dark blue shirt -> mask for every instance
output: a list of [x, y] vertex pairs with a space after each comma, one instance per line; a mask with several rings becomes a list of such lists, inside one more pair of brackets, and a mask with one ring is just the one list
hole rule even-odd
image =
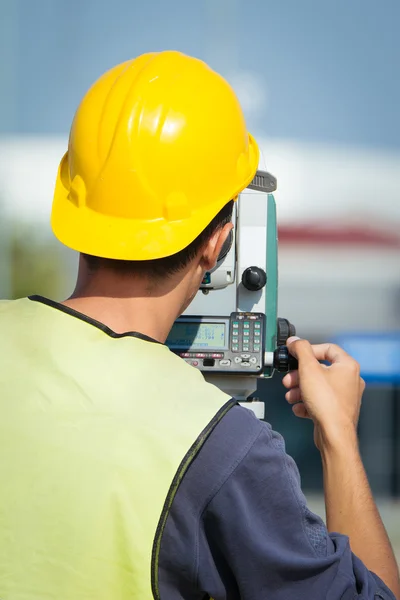
[[368, 570], [358, 558], [351, 553], [348, 537], [337, 534], [329, 534], [322, 520], [308, 509], [305, 498], [301, 490], [299, 473], [293, 460], [286, 454], [283, 439], [266, 423], [260, 421], [247, 409], [235, 405], [214, 429], [186, 474], [175, 497], [162, 538], [159, 562], [159, 577], [160, 595], [163, 600], [200, 599], [211, 597], [215, 600], [261, 600], [312, 600], [322, 599], [335, 600], [374, 599], [395, 600], [393, 595], [379, 578]]

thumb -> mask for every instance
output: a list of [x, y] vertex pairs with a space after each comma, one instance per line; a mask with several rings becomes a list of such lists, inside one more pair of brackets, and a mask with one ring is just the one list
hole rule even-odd
[[299, 364], [299, 368], [300, 372], [305, 366], [308, 369], [314, 367], [320, 366], [318, 361], [314, 354], [313, 349], [311, 345], [307, 340], [301, 339], [297, 337], [292, 337], [287, 340], [287, 345], [290, 353], [298, 360]]

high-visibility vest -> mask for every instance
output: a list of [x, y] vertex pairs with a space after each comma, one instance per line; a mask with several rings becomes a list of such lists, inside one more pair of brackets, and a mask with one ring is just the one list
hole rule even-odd
[[210, 432], [234, 403], [221, 391], [205, 382], [201, 374], [175, 355], [164, 345], [129, 334], [116, 335], [105, 327], [70, 310], [25, 298], [18, 301], [0, 301], [0, 598], [15, 600], [125, 600], [158, 598], [158, 555], [166, 519], [180, 482]]

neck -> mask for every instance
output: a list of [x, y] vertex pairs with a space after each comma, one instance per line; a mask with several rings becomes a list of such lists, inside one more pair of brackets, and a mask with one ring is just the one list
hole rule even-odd
[[186, 287], [185, 280], [177, 282], [171, 280], [168, 285], [161, 288], [151, 288], [148, 282], [138, 278], [131, 280], [110, 274], [98, 273], [89, 277], [79, 276], [75, 291], [63, 304], [99, 321], [117, 333], [136, 331], [164, 343], [174, 322], [185, 307]]

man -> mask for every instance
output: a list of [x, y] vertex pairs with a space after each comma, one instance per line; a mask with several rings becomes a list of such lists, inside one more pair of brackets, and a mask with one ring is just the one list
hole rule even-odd
[[[202, 378], [199, 372], [171, 353], [164, 343], [172, 324], [192, 300], [206, 271], [212, 268], [231, 229], [232, 204], [254, 176], [258, 163], [258, 145], [248, 134], [239, 103], [228, 84], [202, 62], [175, 52], [144, 55], [108, 71], [87, 93], [74, 118], [68, 152], [60, 163], [51, 224], [58, 239], [81, 254], [75, 293], [62, 304], [38, 296], [0, 304], [1, 493], [0, 498], [0, 597], [9, 600], [125, 600], [134, 598], [189, 599], [316, 599], [393, 598], [400, 593], [397, 565], [370, 491], [357, 448], [356, 427], [363, 389], [356, 363], [340, 349], [330, 345], [312, 347], [305, 341], [292, 340], [290, 348], [299, 361], [299, 371], [286, 375], [287, 397], [297, 417], [312, 417], [324, 467], [328, 529], [306, 506], [295, 464], [286, 454], [281, 437]], [[320, 366], [319, 359], [333, 363], [330, 368]]]

